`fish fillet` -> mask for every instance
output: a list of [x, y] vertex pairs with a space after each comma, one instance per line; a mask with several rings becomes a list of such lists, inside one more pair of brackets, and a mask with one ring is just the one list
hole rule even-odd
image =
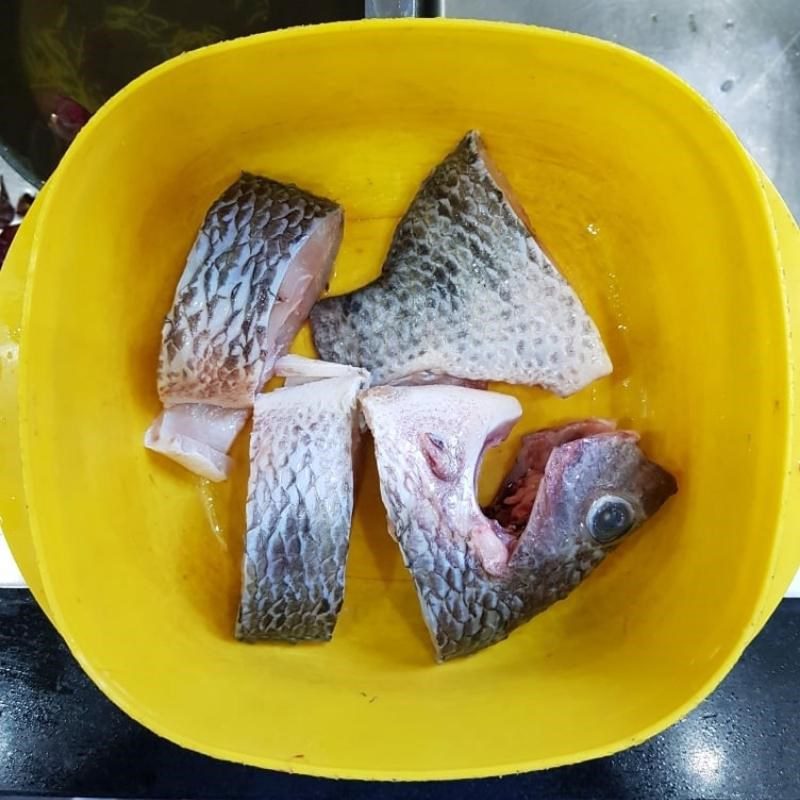
[[[272, 374], [275, 361], [284, 354], [326, 284], [341, 241], [344, 220], [339, 205], [293, 186], [245, 173], [210, 208], [190, 252], [170, 310], [164, 322], [158, 372], [158, 392], [165, 410], [146, 433], [145, 444], [214, 481], [226, 478], [229, 466], [226, 451], [248, 417], [240, 411], [251, 407], [255, 396]], [[190, 424], [201, 417], [206, 421], [203, 427]]]
[[432, 382], [437, 376], [472, 381], [495, 381], [542, 386], [565, 397], [610, 372], [612, 365], [596, 327], [575, 292], [531, 234], [526, 216], [501, 173], [492, 164], [477, 132], [472, 132], [435, 168], [420, 189], [396, 231], [380, 278], [358, 291], [318, 302], [311, 314], [314, 341], [322, 358], [369, 369], [374, 384], [404, 382], [420, 377], [420, 382]]
[[522, 412], [517, 400], [506, 395], [453, 386], [381, 387], [369, 390], [362, 398], [362, 407], [374, 439], [382, 493], [391, 528], [413, 579], [438, 660], [467, 655], [504, 639], [513, 629], [568, 595], [627, 535], [652, 515], [678, 489], [674, 477], [642, 455], [634, 433], [616, 430], [610, 422], [593, 420], [525, 437], [518, 461], [488, 512], [481, 511], [475, 495], [476, 478], [483, 450], [503, 440]]
[[256, 397], [250, 452], [251, 466], [246, 513], [246, 534], [241, 602], [235, 636], [245, 640], [273, 639], [293, 641], [331, 639], [342, 602], [353, 500], [353, 464], [359, 436], [357, 397], [368, 381], [366, 371], [288, 356], [278, 362], [276, 373], [309, 380]]

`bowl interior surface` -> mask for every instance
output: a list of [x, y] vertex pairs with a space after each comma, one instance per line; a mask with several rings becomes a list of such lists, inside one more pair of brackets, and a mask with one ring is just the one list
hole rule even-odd
[[[415, 778], [494, 774], [573, 761], [632, 745], [672, 721], [713, 686], [743, 647], [772, 566], [788, 424], [784, 301], [769, 218], [753, 167], [712, 111], [668, 73], [639, 57], [593, 40], [529, 28], [477, 23], [406, 21], [296, 29], [234, 42], [181, 57], [141, 78], [104, 108], [77, 139], [50, 186], [35, 236], [24, 320], [21, 404], [25, 483], [42, 576], [59, 628], [93, 679], [125, 710], [162, 735], [212, 755], [275, 768], [328, 775]], [[473, 126], [482, 132], [490, 152], [515, 189], [538, 235], [598, 322], [615, 366], [614, 374], [565, 401], [533, 388], [497, 387], [519, 396], [526, 412], [506, 444], [489, 453], [480, 480], [484, 498], [498, 484], [523, 432], [588, 415], [612, 417], [642, 433], [645, 452], [677, 475], [681, 493], [568, 598], [487, 652], [436, 667], [409, 577], [387, 532], [373, 460], [368, 452], [357, 490], [345, 603], [333, 642], [325, 645], [242, 645], [231, 636], [239, 593], [248, 437], [236, 442], [236, 474], [222, 486], [206, 484], [141, 446], [144, 431], [159, 409], [155, 380], [161, 326], [192, 239], [211, 201], [244, 169], [295, 183], [341, 202], [346, 214], [345, 237], [329, 291], [348, 292], [377, 275], [394, 226], [428, 171]], [[294, 352], [312, 353], [306, 329], [295, 342]]]

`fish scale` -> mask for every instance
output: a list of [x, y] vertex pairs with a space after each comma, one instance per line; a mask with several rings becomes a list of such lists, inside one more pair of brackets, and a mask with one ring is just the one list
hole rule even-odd
[[516, 211], [505, 181], [489, 162], [477, 132], [472, 131], [427, 178], [397, 228], [379, 279], [352, 294], [320, 300], [311, 313], [314, 341], [322, 358], [369, 369], [374, 384], [392, 382], [418, 375], [446, 376], [471, 381], [494, 380], [541, 386], [566, 396], [611, 371], [611, 364], [598, 331], [574, 291], [535, 240], [523, 218]]

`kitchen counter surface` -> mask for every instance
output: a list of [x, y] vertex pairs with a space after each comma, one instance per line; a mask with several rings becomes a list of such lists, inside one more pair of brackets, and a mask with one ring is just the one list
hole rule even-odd
[[148, 732], [117, 709], [90, 683], [27, 590], [0, 589], [0, 795], [138, 798], [294, 798], [378, 798], [410, 800], [425, 798], [571, 798], [582, 799], [700, 798], [796, 800], [800, 797], [800, 739], [796, 734], [800, 700], [800, 599], [786, 599], [722, 685], [688, 717], [647, 743], [612, 757], [554, 770], [494, 780], [428, 784], [378, 784], [323, 780], [277, 773], [224, 763], [186, 751]]

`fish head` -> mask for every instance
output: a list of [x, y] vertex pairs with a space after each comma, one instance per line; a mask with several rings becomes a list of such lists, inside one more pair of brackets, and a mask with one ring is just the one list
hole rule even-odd
[[673, 477], [641, 452], [636, 434], [617, 430], [611, 421], [591, 419], [525, 436], [516, 462], [492, 504], [483, 510], [477, 504], [475, 482], [484, 451], [503, 440], [522, 412], [517, 399], [507, 395], [454, 386], [378, 386], [361, 395], [362, 408], [373, 435], [382, 494], [392, 534], [398, 542], [420, 598], [423, 613], [439, 661], [469, 654], [505, 638], [514, 628], [568, 595], [603, 559], [605, 555], [649, 517], [678, 489]]
[[609, 430], [577, 438], [554, 447], [549, 455], [538, 489], [530, 519], [521, 537], [514, 560], [519, 564], [531, 558], [537, 563], [544, 561], [570, 566], [570, 582], [576, 584], [611, 550], [629, 536], [660, 508], [669, 497], [677, 492], [677, 483], [673, 475], [645, 456], [638, 444], [638, 436], [630, 431]]

